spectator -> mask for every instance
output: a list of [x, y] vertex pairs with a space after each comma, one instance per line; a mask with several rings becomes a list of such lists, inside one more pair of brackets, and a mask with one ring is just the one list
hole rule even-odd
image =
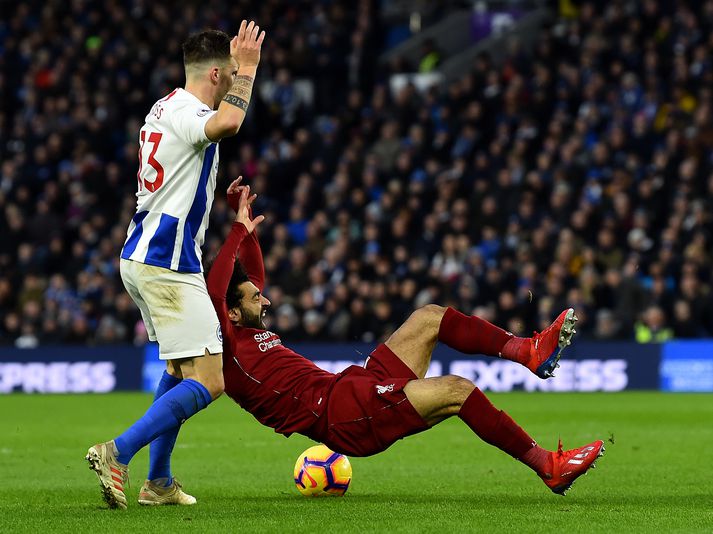
[[674, 333], [672, 329], [666, 325], [666, 316], [663, 310], [657, 306], [651, 306], [644, 311], [642, 315], [642, 319], [635, 324], [635, 338], [638, 343], [660, 343], [668, 340], [674, 337]]
[[605, 308], [601, 308], [596, 315], [596, 321], [594, 335], [595, 338], [601, 340], [613, 340], [618, 338], [620, 334], [620, 327], [613, 312]]
[[[392, 96], [375, 60], [381, 43], [376, 24], [378, 4], [367, 0], [306, 3], [245, 1], [237, 11], [226, 5], [172, 19], [160, 3], [146, 3], [135, 17], [136, 2], [82, 3], [24, 0], [7, 5], [0, 45], [0, 344], [73, 343], [145, 342], [146, 332], [117, 275], [117, 258], [135, 205], [136, 135], [149, 106], [182, 83], [176, 37], [223, 20], [226, 29], [235, 28], [245, 13], [259, 12], [261, 25], [274, 30], [264, 48], [263, 97], [254, 99], [245, 124], [245, 136], [224, 148], [205, 257], [213, 255], [233, 218], [220, 191], [239, 173], [260, 193], [254, 209], [269, 216], [261, 231], [269, 291], [275, 304], [273, 323], [285, 336], [374, 341], [383, 338], [416, 307], [430, 302], [449, 303], [527, 332], [542, 328], [564, 307], [574, 304], [581, 309], [581, 333], [605, 339], [635, 337], [634, 324], [655, 337], [713, 336], [712, 264], [713, 200], [710, 70], [705, 59], [713, 54], [713, 42], [706, 39], [713, 2], [677, 3], [664, 10], [632, 4], [629, 10], [586, 1], [576, 18], [564, 18], [543, 32], [532, 51], [507, 45], [501, 63], [481, 54], [462, 77], [421, 93], [411, 84]], [[425, 42], [423, 70], [434, 70], [443, 57]], [[304, 85], [312, 85], [314, 100], [302, 99]], [[176, 14], [191, 6], [177, 2]]]
[[699, 336], [701, 330], [700, 323], [692, 314], [689, 302], [680, 298], [673, 304], [673, 315], [672, 326], [675, 339], [694, 338]]
[[441, 61], [441, 55], [439, 52], [433, 39], [428, 38], [421, 44], [421, 58], [419, 62], [418, 69], [419, 73], [426, 73], [434, 71], [439, 65]]

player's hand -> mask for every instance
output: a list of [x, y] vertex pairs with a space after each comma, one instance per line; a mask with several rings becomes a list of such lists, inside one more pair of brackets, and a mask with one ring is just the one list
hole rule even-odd
[[249, 24], [244, 19], [241, 24], [237, 35], [230, 41], [230, 54], [238, 63], [240, 67], [248, 67], [259, 65], [261, 48], [265, 35], [265, 31], [260, 32], [260, 27], [251, 20]]
[[240, 176], [230, 184], [227, 190], [227, 201], [230, 207], [233, 211], [237, 212], [239, 208], [240, 193], [245, 186], [240, 185], [243, 177]]
[[[239, 209], [239, 205], [240, 197], [242, 190], [248, 186], [240, 185], [244, 177], [240, 176], [230, 184], [227, 190], [227, 200], [230, 207], [237, 213]], [[250, 205], [248, 208], [249, 217], [252, 217], [252, 208]]]
[[252, 219], [251, 218], [250, 206], [257, 196], [256, 194], [250, 195], [250, 186], [237, 186], [241, 188], [237, 212], [235, 222], [240, 222], [246, 227], [249, 233], [252, 233], [255, 229], [265, 218], [262, 214]]

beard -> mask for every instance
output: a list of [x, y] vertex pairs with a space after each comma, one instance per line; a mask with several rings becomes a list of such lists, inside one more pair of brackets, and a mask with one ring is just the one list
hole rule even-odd
[[266, 310], [263, 306], [258, 314], [254, 314], [247, 310], [240, 307], [241, 317], [241, 326], [250, 328], [259, 329], [264, 329], [266, 328], [262, 318]]

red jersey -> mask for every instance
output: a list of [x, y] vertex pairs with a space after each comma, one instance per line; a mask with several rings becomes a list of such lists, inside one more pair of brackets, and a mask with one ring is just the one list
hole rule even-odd
[[223, 334], [223, 370], [225, 381], [225, 392], [262, 424], [274, 428], [276, 432], [287, 435], [297, 432], [309, 435], [309, 430], [323, 413], [328, 394], [339, 376], [323, 370], [307, 359], [284, 346], [277, 335], [267, 330], [237, 326], [229, 320], [226, 302], [226, 294], [233, 271], [235, 260], [239, 258], [251, 281], [262, 291], [264, 286], [264, 269], [259, 242], [254, 232], [250, 234], [242, 223], [235, 222], [207, 277], [207, 288], [220, 321]]

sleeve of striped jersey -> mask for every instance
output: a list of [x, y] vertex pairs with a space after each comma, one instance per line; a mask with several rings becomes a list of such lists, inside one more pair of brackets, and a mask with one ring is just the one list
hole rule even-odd
[[248, 234], [247, 229], [242, 223], [234, 222], [230, 232], [219, 252], [207, 276], [207, 289], [216, 311], [221, 319], [227, 317], [226, 294], [233, 272], [235, 261], [241, 244]]
[[171, 110], [170, 116], [173, 128], [177, 135], [188, 144], [193, 146], [198, 145], [205, 144], [210, 142], [205, 132], [205, 126], [207, 122], [216, 112], [210, 109], [204, 104], [200, 104], [189, 102], [180, 105]]
[[[238, 253], [238, 258], [245, 270], [251, 282], [263, 292], [265, 281], [265, 273], [262, 253], [257, 234], [257, 229], [252, 232], [241, 242]], [[249, 216], [252, 218], [252, 211]]]

